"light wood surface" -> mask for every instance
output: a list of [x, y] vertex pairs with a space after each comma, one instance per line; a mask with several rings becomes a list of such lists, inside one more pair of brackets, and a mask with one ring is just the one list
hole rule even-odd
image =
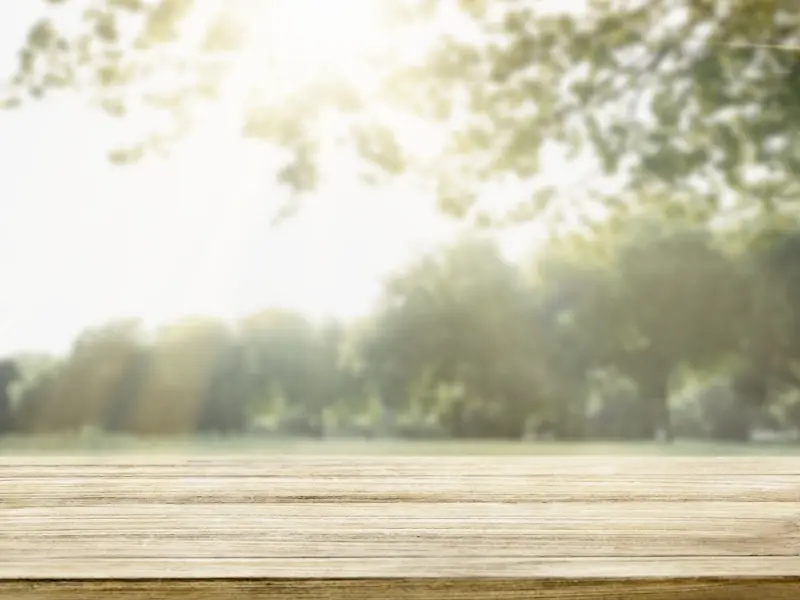
[[264, 457], [242, 458], [0, 458], [0, 599], [183, 598], [189, 600], [233, 598], [501, 598], [598, 598], [743, 599], [800, 598], [800, 458], [511, 457]]

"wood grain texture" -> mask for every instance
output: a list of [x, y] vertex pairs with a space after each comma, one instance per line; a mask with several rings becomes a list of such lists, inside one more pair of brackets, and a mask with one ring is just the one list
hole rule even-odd
[[343, 598], [692, 598], [800, 598], [800, 461], [796, 458], [510, 457], [291, 457], [235, 458], [0, 458], [0, 599], [113, 598]]
[[449, 579], [403, 579], [332, 580], [237, 580], [233, 579], [201, 580], [55, 581], [20, 581], [0, 583], [0, 593], [4, 600], [328, 600], [426, 600], [433, 599], [468, 600], [796, 600], [800, 595], [800, 583], [791, 579], [713, 580], [678, 580], [670, 579], [634, 580], [482, 579], [467, 578]]

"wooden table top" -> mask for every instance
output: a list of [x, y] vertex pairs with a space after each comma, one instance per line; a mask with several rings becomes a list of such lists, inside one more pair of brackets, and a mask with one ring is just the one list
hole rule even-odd
[[179, 458], [150, 457], [0, 458], [0, 599], [180, 598], [190, 600], [233, 598], [395, 598], [506, 599], [539, 598], [800, 599], [800, 458], [517, 457], [313, 457]]

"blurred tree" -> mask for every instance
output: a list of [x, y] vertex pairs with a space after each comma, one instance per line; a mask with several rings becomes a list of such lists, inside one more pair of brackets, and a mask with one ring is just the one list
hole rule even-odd
[[[220, 357], [232, 343], [232, 333], [225, 324], [214, 319], [202, 317], [185, 317], [164, 327], [159, 331], [152, 349], [147, 378], [140, 389], [139, 398], [129, 415], [130, 431], [141, 434], [187, 434], [198, 430], [201, 424], [211, 427], [213, 420], [206, 414], [209, 404], [214, 407], [218, 399], [208, 400], [213, 378], [218, 375]], [[240, 418], [234, 414], [242, 408], [237, 402], [224, 405], [232, 414], [228, 417], [235, 422]]]
[[[414, 63], [383, 55], [370, 95], [351, 79], [327, 72], [283, 95], [268, 94], [241, 108], [243, 132], [290, 150], [291, 157], [275, 177], [299, 191], [316, 186], [320, 153], [338, 135], [321, 133], [332, 114], [345, 119], [346, 142], [368, 163], [391, 176], [407, 171], [410, 158], [399, 139], [400, 120], [377, 119], [377, 105], [439, 124], [445, 136], [441, 162], [413, 165], [417, 176], [435, 170], [441, 207], [463, 216], [483, 181], [508, 175], [525, 179], [538, 172], [542, 148], [554, 142], [576, 153], [588, 148], [607, 172], [629, 176], [631, 194], [624, 202], [671, 206], [680, 198], [685, 208], [705, 204], [715, 213], [725, 192], [735, 190], [739, 199], [770, 206], [793, 199], [797, 190], [797, 83], [800, 66], [797, 31], [800, 8], [790, 0], [707, 0], [590, 2], [546, 8], [520, 0], [501, 2], [381, 2], [385, 20], [395, 24], [387, 39], [416, 27], [442, 27], [429, 53]], [[92, 95], [109, 114], [123, 116], [144, 107], [173, 116], [174, 131], [161, 132], [148, 142], [159, 146], [187, 129], [200, 104], [225, 94], [237, 82], [235, 64], [244, 44], [242, 3], [232, 0], [217, 12], [190, 0], [98, 0], [83, 7], [78, 0], [46, 0], [59, 9], [35, 23], [20, 54], [9, 105], [16, 105], [26, 95], [38, 97], [52, 89], [78, 88]], [[79, 27], [68, 30], [58, 25], [58, 13], [82, 10]], [[278, 76], [277, 67], [264, 57], [256, 70], [260, 84]], [[122, 162], [143, 155], [143, 146], [113, 155]], [[548, 204], [550, 196], [535, 195], [530, 201], [534, 209]], [[669, 189], [671, 197], [652, 195], [656, 189]]]
[[247, 368], [243, 344], [232, 340], [216, 348], [216, 354], [211, 360], [209, 378], [206, 390], [202, 397], [197, 429], [202, 432], [231, 433], [240, 433], [246, 428], [249, 415], [250, 401]]
[[374, 317], [370, 315], [345, 324], [336, 325], [336, 334], [338, 351], [337, 370], [339, 397], [336, 407], [337, 419], [345, 424], [345, 429], [370, 437], [386, 432], [394, 423], [393, 415], [386, 409], [386, 405], [381, 398], [379, 381], [376, 374], [370, 370], [371, 364], [369, 357], [370, 343], [374, 334], [373, 323]]
[[382, 385], [382, 397], [392, 411], [407, 410], [409, 397], [419, 412], [436, 414], [452, 436], [519, 438], [523, 434], [527, 416], [538, 409], [537, 339], [530, 295], [524, 287], [517, 270], [503, 259], [494, 244], [479, 238], [465, 238], [433, 255], [419, 260], [389, 282], [377, 321], [375, 334], [368, 344], [365, 356]]
[[109, 414], [120, 400], [117, 396], [118, 387], [145, 343], [140, 324], [135, 320], [120, 320], [85, 330], [76, 340], [68, 357], [57, 369], [50, 372], [25, 394], [20, 404], [21, 419], [26, 428], [38, 431], [59, 430], [71, 430], [76, 431], [88, 426], [103, 427]]
[[[129, 147], [113, 149], [108, 156], [116, 164], [133, 163], [151, 151], [166, 151], [195, 125], [207, 107], [219, 101], [234, 98], [243, 136], [268, 142], [285, 151], [285, 161], [275, 171], [276, 180], [299, 194], [316, 188], [320, 176], [320, 155], [333, 145], [354, 151], [370, 164], [364, 179], [374, 180], [376, 175], [398, 175], [405, 169], [405, 159], [395, 132], [362, 110], [366, 100], [362, 84], [341, 73], [321, 72], [309, 81], [294, 81], [283, 72], [295, 68], [293, 61], [279, 65], [274, 52], [262, 52], [254, 57], [246, 45], [252, 23], [275, 18], [273, 9], [286, 0], [234, 0], [218, 5], [188, 0], [43, 0], [48, 9], [32, 26], [18, 57], [18, 65], [3, 105], [10, 108], [57, 91], [76, 89], [110, 117], [138, 119], [140, 123], [165, 123]], [[344, 121], [345, 137], [325, 127], [332, 116]]]
[[[636, 383], [642, 408], [626, 412], [628, 423], [620, 426], [628, 437], [651, 438], [660, 434], [672, 438], [668, 404], [670, 379], [680, 367], [707, 368], [738, 352], [746, 314], [746, 288], [737, 265], [715, 246], [715, 240], [705, 228], [687, 228], [684, 220], [616, 219], [589, 230], [555, 240], [538, 266], [540, 313], [550, 332], [550, 367], [555, 387], [572, 382], [571, 402], [558, 402], [555, 420], [563, 437], [566, 424], [588, 415], [586, 402], [591, 394], [588, 377], [599, 370], [616, 372]], [[622, 402], [607, 403], [602, 411], [624, 411]]]
[[748, 404], [763, 405], [767, 401], [770, 388], [800, 388], [800, 233], [790, 222], [786, 224], [758, 229], [748, 245], [742, 260], [750, 278], [749, 311], [743, 350], [744, 364], [737, 375], [736, 388], [739, 396]]
[[46, 354], [32, 353], [20, 353], [15, 355], [13, 359], [19, 370], [19, 382], [15, 385], [14, 394], [11, 405], [13, 413], [14, 429], [19, 432], [28, 432], [31, 428], [30, 417], [38, 413], [36, 399], [49, 397], [51, 384], [63, 361], [60, 357]]
[[[556, 142], [574, 155], [588, 149], [607, 173], [629, 177], [624, 202], [672, 210], [679, 204], [699, 218], [712, 216], [735, 198], [747, 208], [757, 205], [767, 208], [794, 201], [798, 191], [797, 96], [800, 59], [798, 32], [800, 6], [788, 0], [672, 0], [569, 3], [547, 9], [522, 0], [499, 3], [462, 3], [477, 32], [459, 45], [444, 37], [430, 59], [468, 55], [473, 59], [452, 68], [450, 80], [469, 91], [471, 116], [460, 136], [461, 150], [470, 155], [482, 153], [491, 171], [527, 176], [536, 172], [544, 144]], [[434, 70], [412, 82], [417, 89], [435, 86]], [[607, 204], [617, 204], [617, 195], [604, 199]], [[706, 204], [710, 211], [697, 211]]]
[[647, 437], [660, 433], [668, 438], [672, 437], [668, 404], [670, 379], [680, 365], [704, 369], [739, 350], [745, 306], [743, 300], [746, 289], [735, 264], [714, 245], [714, 241], [706, 230], [676, 228], [653, 223], [652, 228], [635, 224], [631, 232], [621, 239], [616, 249], [611, 276], [614, 282], [611, 300], [605, 303], [605, 311], [601, 318], [612, 324], [614, 336], [608, 363], [638, 383], [640, 395], [650, 408], [650, 417], [645, 425]]
[[[276, 391], [285, 402], [289, 413], [282, 416], [295, 424], [291, 427], [319, 436], [324, 434], [324, 415], [333, 407], [339, 398], [340, 388], [338, 377], [339, 333], [335, 327], [317, 328], [302, 316], [292, 312], [280, 310], [265, 310], [244, 320], [241, 325], [242, 336], [257, 388], [262, 394], [269, 390]], [[261, 407], [266, 409], [274, 406], [275, 397], [263, 397]]]
[[143, 345], [130, 348], [130, 353], [121, 367], [118, 376], [111, 385], [109, 392], [110, 396], [104, 416], [102, 425], [106, 430], [114, 432], [129, 432], [133, 430], [134, 425], [133, 421], [142, 401], [142, 396], [149, 372], [152, 347]]
[[8, 387], [21, 376], [16, 363], [12, 360], [5, 359], [0, 362], [0, 435], [8, 433], [14, 430], [15, 426], [14, 417], [11, 404], [11, 400]]
[[537, 326], [544, 356], [546, 391], [551, 400], [548, 405], [551, 409], [540, 424], [541, 433], [547, 433], [563, 439], [583, 438], [589, 391], [588, 377], [592, 371], [606, 366], [615, 335], [613, 328], [616, 324], [607, 317], [609, 311], [607, 304], [612, 297], [610, 273], [612, 266], [595, 231], [585, 231], [554, 237], [550, 240], [533, 266], [531, 278], [536, 306]]

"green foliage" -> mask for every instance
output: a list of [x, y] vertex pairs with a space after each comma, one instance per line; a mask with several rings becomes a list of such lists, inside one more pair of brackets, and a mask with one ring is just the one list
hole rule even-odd
[[[537, 131], [539, 136], [591, 147], [609, 173], [628, 172], [630, 190], [647, 190], [657, 185], [674, 191], [683, 188], [699, 191], [698, 183], [719, 193], [733, 189], [744, 199], [770, 204], [791, 199], [796, 192], [797, 75], [800, 71], [796, 37], [797, 5], [779, 0], [735, 0], [690, 2], [590, 2], [587, 12], [535, 17], [524, 3], [511, 2], [502, 28], [508, 40], [493, 55], [496, 109], [488, 111], [497, 128], [513, 126], [515, 131]], [[521, 90], [546, 90], [543, 103], [536, 94], [537, 111], [514, 119], [509, 107]], [[770, 173], [767, 180], [750, 177], [755, 168]], [[503, 150], [491, 143], [485, 150], [499, 155]], [[483, 30], [491, 33], [497, 26], [486, 22]], [[631, 201], [648, 200], [645, 195]]]
[[[287, 149], [291, 156], [275, 175], [276, 180], [303, 194], [314, 190], [320, 180], [321, 149], [343, 144], [363, 158], [365, 179], [373, 182], [407, 173], [434, 180], [440, 209], [461, 218], [469, 215], [481, 183], [510, 176], [527, 179], [538, 174], [543, 145], [556, 142], [574, 153], [589, 149], [606, 172], [628, 177], [624, 205], [648, 204], [669, 213], [677, 205], [654, 190], [668, 190], [672, 196], [691, 195], [680, 210], [692, 212], [696, 221], [708, 220], [710, 211], [691, 208], [708, 202], [717, 209], [720, 196], [734, 192], [739, 203], [774, 208], [791, 200], [797, 193], [800, 57], [795, 40], [800, 7], [784, 0], [710, 0], [589, 2], [585, 11], [563, 10], [540, 11], [526, 1], [514, 0], [501, 3], [455, 2], [461, 17], [476, 35], [442, 34], [419, 62], [390, 61], [374, 72], [374, 91], [367, 95], [357, 81], [328, 72], [286, 94], [248, 90], [248, 104], [240, 107], [243, 133]], [[139, 160], [151, 147], [164, 148], [189, 128], [197, 108], [220, 97], [231, 86], [231, 68], [241, 44], [242, 20], [234, 1], [221, 12], [205, 14], [198, 3], [187, 0], [99, 0], [90, 4], [77, 31], [64, 32], [48, 16], [34, 24], [20, 53], [13, 95], [3, 101], [7, 107], [64, 88], [78, 88], [110, 115], [124, 117], [145, 109], [173, 116], [175, 128], [157, 132], [132, 148], [113, 150], [109, 158], [120, 164]], [[417, 165], [400, 140], [399, 124], [376, 117], [375, 106], [388, 107], [407, 116], [438, 124], [446, 139], [442, 159], [435, 165]], [[438, 3], [385, 1], [382, 10], [395, 27], [386, 34], [397, 35], [442, 19]], [[259, 82], [277, 80], [279, 69], [266, 58], [258, 66]], [[551, 204], [553, 197], [545, 194], [520, 214], [532, 219]], [[53, 14], [78, 10], [76, 0], [49, 1]], [[344, 137], [325, 128], [333, 117], [346, 124]], [[183, 32], [189, 22], [204, 33], [191, 43]], [[605, 198], [608, 207], [620, 205], [620, 198]]]
[[[67, 356], [52, 361], [33, 356], [17, 357], [18, 395], [0, 399], [0, 432], [79, 431], [90, 428], [140, 435], [174, 435], [195, 432], [230, 434], [256, 427], [266, 419], [277, 433], [318, 436], [337, 434], [518, 439], [530, 431], [565, 438], [600, 437], [643, 439], [674, 432], [742, 441], [769, 415], [785, 429], [798, 428], [797, 394], [800, 389], [800, 240], [797, 227], [772, 227], [757, 220], [738, 245], [722, 244], [726, 237], [707, 227], [687, 226], [687, 219], [617, 219], [616, 224], [553, 237], [528, 269], [508, 262], [489, 236], [467, 235], [411, 262], [385, 282], [382, 300], [370, 316], [357, 323], [315, 323], [292, 311], [265, 309], [231, 325], [212, 318], [186, 317], [148, 335], [136, 320], [116, 321], [85, 330]], [[681, 384], [695, 380], [723, 380], [714, 393], [679, 394]]]
[[463, 437], [475, 429], [470, 419], [483, 419], [485, 431], [488, 420], [493, 421], [492, 430], [499, 436], [520, 437], [526, 416], [539, 404], [535, 336], [530, 298], [515, 269], [503, 259], [491, 242], [478, 238], [465, 238], [433, 255], [425, 257], [388, 283], [382, 309], [375, 320], [376, 332], [365, 351], [370, 367], [384, 387], [396, 386], [398, 378], [407, 382], [404, 391], [386, 396], [397, 398], [413, 392], [419, 411], [438, 414], [452, 435]]

